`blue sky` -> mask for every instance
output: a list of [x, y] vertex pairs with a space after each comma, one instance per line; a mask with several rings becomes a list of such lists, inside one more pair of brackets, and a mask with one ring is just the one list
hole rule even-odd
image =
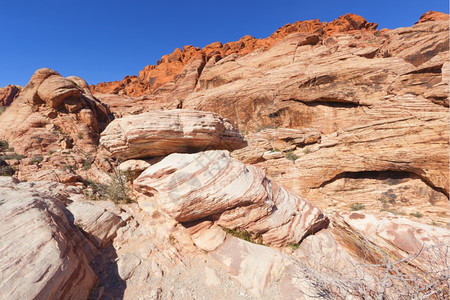
[[301, 20], [317, 19], [329, 22], [349, 12], [361, 15], [369, 21], [379, 23], [379, 29], [411, 26], [429, 9], [448, 13], [449, 5], [447, 0], [351, 1], [321, 1], [249, 0], [208, 1], [200, 0], [182, 1], [104, 0], [39, 0], [19, 0], [9, 1], [3, 0], [0, 6], [0, 28], [2, 44], [0, 48], [0, 87], [10, 84], [25, 85], [36, 70], [42, 67], [48, 67], [56, 70], [64, 76], [76, 75], [93, 84], [103, 81], [121, 80], [125, 75], [138, 74], [146, 65], [155, 64], [160, 57], [186, 45], [201, 47], [216, 41], [227, 42], [237, 40], [247, 34], [260, 38], [265, 38], [278, 28], [286, 24]]

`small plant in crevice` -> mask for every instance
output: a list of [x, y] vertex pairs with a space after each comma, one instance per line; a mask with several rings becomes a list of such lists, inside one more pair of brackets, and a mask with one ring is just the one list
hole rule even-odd
[[276, 126], [272, 125], [267, 125], [265, 126], [261, 126], [255, 129], [255, 132], [259, 132], [265, 129], [276, 129]]
[[0, 176], [12, 176], [14, 175], [16, 171], [12, 166], [6, 165], [0, 165]]
[[129, 203], [133, 202], [133, 201], [130, 195], [130, 190], [128, 182], [129, 175], [125, 172], [117, 171], [116, 169], [108, 183], [101, 183], [89, 180], [85, 180], [86, 184], [90, 189], [86, 189], [85, 195], [89, 198], [93, 200], [110, 200], [117, 204], [120, 203]]
[[4, 140], [0, 140], [0, 149], [5, 150], [9, 148], [9, 144], [8, 142]]
[[358, 203], [354, 203], [350, 205], [350, 209], [353, 211], [357, 211], [365, 209], [365, 205], [363, 203], [357, 202]]
[[16, 154], [18, 153], [11, 153], [9, 154], [4, 154], [0, 156], [0, 160], [11, 160], [13, 159], [20, 160], [26, 157], [27, 156]]
[[287, 151], [284, 155], [286, 159], [290, 160], [294, 162], [298, 159], [298, 156], [294, 153], [292, 152], [294, 151]]
[[256, 244], [264, 245], [263, 242], [262, 235], [260, 234], [252, 234], [245, 230], [239, 229], [240, 228], [231, 229], [223, 227], [221, 228], [227, 233], [240, 239]]
[[311, 151], [309, 148], [304, 148], [303, 152], [304, 154], [308, 154], [312, 152]]
[[292, 250], [296, 250], [300, 248], [300, 244], [298, 243], [293, 243], [288, 245]]
[[76, 165], [65, 165], [63, 168], [64, 171], [74, 172], [78, 169]]
[[31, 159], [31, 163], [34, 164], [38, 164], [42, 162], [44, 158], [42, 156], [38, 155], [36, 156], [35, 156]]
[[88, 157], [87, 159], [83, 161], [83, 170], [89, 170], [92, 166], [93, 161], [94, 163], [94, 158], [92, 157]]
[[413, 216], [417, 218], [422, 218], [423, 216], [423, 214], [419, 212], [413, 212], [415, 213], [410, 213], [410, 216]]

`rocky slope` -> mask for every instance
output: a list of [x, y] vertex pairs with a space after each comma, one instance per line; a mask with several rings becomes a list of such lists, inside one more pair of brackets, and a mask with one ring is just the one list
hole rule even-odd
[[223, 45], [221, 42], [216, 42], [206, 46], [202, 49], [192, 46], [185, 46], [182, 50], [178, 48], [172, 53], [161, 58], [156, 65], [148, 65], [140, 72], [138, 76], [127, 76], [121, 81], [102, 83], [91, 87], [93, 93], [103, 93], [128, 95], [133, 97], [146, 95], [151, 93], [161, 86], [173, 80], [183, 72], [184, 67], [195, 61], [199, 61], [198, 66], [199, 73], [207, 61], [218, 56], [222, 58], [233, 54], [240, 56], [245, 55], [259, 49], [269, 49], [278, 41], [290, 34], [295, 33], [314, 34], [309, 37], [309, 43], [317, 43], [319, 40], [318, 36], [327, 36], [337, 32], [351, 32], [357, 30], [366, 30], [373, 31], [377, 28], [377, 24], [368, 22], [362, 17], [352, 14], [347, 14], [329, 23], [323, 22], [319, 22], [319, 20], [305, 21], [300, 21], [292, 24], [288, 24], [280, 28], [270, 36], [264, 39], [257, 39], [248, 35], [235, 42], [230, 42]]
[[[118, 116], [155, 110], [181, 108], [213, 111], [225, 117], [239, 128], [249, 142], [248, 148], [237, 151], [234, 155], [241, 160], [264, 168], [269, 176], [300, 195], [311, 200], [328, 211], [349, 210], [351, 205], [363, 206], [371, 210], [386, 210], [399, 214], [423, 214], [424, 218], [411, 217], [419, 221], [444, 225], [448, 222], [447, 208], [449, 187], [448, 156], [448, 123], [449, 41], [448, 14], [427, 12], [411, 27], [377, 31], [375, 25], [355, 15], [346, 15], [328, 24], [312, 21], [299, 22], [282, 27], [270, 37], [252, 44], [244, 43], [240, 52], [216, 43], [199, 51], [201, 55], [192, 57], [172, 80], [162, 84], [137, 93], [95, 94], [98, 98], [110, 104], [111, 110]], [[168, 55], [159, 66], [172, 64]], [[123, 83], [126, 90], [134, 84]], [[207, 52], [215, 47], [220, 50]], [[109, 91], [94, 88], [98, 92]]]
[[[329, 24], [311, 21], [288, 24], [263, 41], [248, 37], [235, 44], [215, 44], [200, 50], [178, 51], [142, 74], [143, 79], [134, 77], [114, 94], [92, 94], [87, 82], [78, 77], [63, 77], [51, 69], [38, 69], [24, 89], [0, 117], [0, 174], [0, 187], [0, 259], [0, 298], [69, 299], [324, 299], [445, 299], [449, 297], [448, 160], [448, 15], [428, 12], [414, 27], [375, 31], [376, 25], [354, 15], [346, 15]], [[140, 82], [135, 91], [130, 89], [134, 82]], [[122, 118], [113, 119], [109, 109]]]

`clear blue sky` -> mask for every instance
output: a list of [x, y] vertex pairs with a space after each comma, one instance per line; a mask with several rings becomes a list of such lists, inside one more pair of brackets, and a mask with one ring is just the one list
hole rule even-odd
[[3, 0], [0, 6], [0, 28], [2, 43], [0, 47], [0, 87], [10, 84], [25, 85], [35, 70], [42, 67], [48, 67], [56, 70], [64, 76], [77, 75], [94, 84], [103, 81], [121, 80], [125, 75], [138, 74], [146, 65], [155, 64], [160, 57], [186, 45], [202, 47], [216, 41], [227, 42], [237, 40], [247, 34], [260, 38], [267, 37], [278, 28], [286, 24], [301, 20], [317, 19], [328, 22], [347, 13], [359, 14], [368, 20], [379, 24], [379, 29], [411, 26], [429, 9], [448, 13], [449, 8], [447, 0], [421, 0], [359, 1], [323, 0], [317, 1], [255, 0], [199, 1], [119, 0], [77, 0]]

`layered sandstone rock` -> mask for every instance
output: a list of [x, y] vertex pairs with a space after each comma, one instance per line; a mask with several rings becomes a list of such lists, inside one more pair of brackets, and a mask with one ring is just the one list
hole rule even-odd
[[122, 94], [136, 97], [152, 93], [160, 87], [182, 75], [182, 72], [186, 66], [195, 61], [201, 61], [200, 72], [206, 62], [213, 58], [216, 60], [232, 55], [246, 55], [258, 49], [262, 49], [266, 50], [273, 46], [276, 42], [293, 33], [300, 33], [306, 36], [304, 44], [309, 44], [313, 45], [318, 43], [321, 36], [328, 36], [336, 33], [358, 31], [373, 31], [377, 28], [377, 24], [368, 22], [362, 17], [352, 14], [347, 14], [329, 23], [317, 20], [305, 21], [301, 21], [286, 25], [280, 28], [270, 36], [264, 39], [258, 39], [247, 35], [243, 37], [238, 41], [224, 44], [216, 42], [206, 46], [202, 49], [191, 46], [187, 46], [182, 49], [176, 48], [173, 53], [163, 56], [157, 65], [146, 66], [139, 74], [139, 76], [127, 76], [121, 81], [117, 81], [99, 84], [91, 87], [94, 93], [118, 94]]
[[[146, 200], [156, 202], [158, 206], [177, 221], [184, 223], [212, 220], [216, 224], [226, 228], [244, 230], [252, 234], [256, 237], [261, 237], [261, 242], [274, 246], [281, 246], [298, 242], [307, 235], [327, 226], [328, 221], [321, 211], [305, 200], [281, 188], [275, 183], [268, 180], [260, 169], [251, 166], [247, 166], [235, 159], [231, 158], [226, 151], [208, 151], [195, 154], [174, 154], [170, 155], [158, 163], [151, 166], [134, 181], [134, 186], [136, 190], [148, 196], [153, 196], [154, 200]], [[141, 205], [145, 210], [145, 201]]]
[[[6, 140], [16, 153], [28, 156], [29, 160], [23, 160], [19, 167], [19, 178], [27, 180], [54, 180], [59, 177], [61, 182], [77, 181], [76, 175], [72, 170], [83, 168], [83, 163], [88, 159], [95, 156], [100, 133], [111, 119], [109, 109], [93, 97], [86, 82], [82, 79], [75, 76], [64, 78], [54, 70], [44, 68], [36, 71], [30, 81], [6, 112], [0, 116], [0, 139]], [[69, 173], [67, 177], [64, 173]]]
[[14, 100], [18, 97], [22, 87], [14, 85], [9, 85], [3, 88], [0, 88], [0, 106], [7, 106], [11, 105]]
[[123, 160], [134, 158], [161, 156], [177, 152], [188, 153], [211, 149], [225, 149], [230, 151], [244, 147], [247, 143], [236, 129], [235, 130], [229, 121], [214, 113], [189, 110], [170, 110], [145, 113], [114, 120], [101, 135], [100, 144], [111, 152], [113, 156]]
[[0, 252], [1, 277], [0, 284], [2, 298], [15, 299], [35, 298], [39, 299], [60, 298], [87, 298], [91, 289], [96, 282], [97, 277], [90, 266], [85, 254], [82, 250], [83, 236], [70, 223], [64, 206], [55, 199], [12, 183], [9, 178], [3, 177], [0, 181], [0, 215], [2, 219], [0, 240], [2, 246]]

